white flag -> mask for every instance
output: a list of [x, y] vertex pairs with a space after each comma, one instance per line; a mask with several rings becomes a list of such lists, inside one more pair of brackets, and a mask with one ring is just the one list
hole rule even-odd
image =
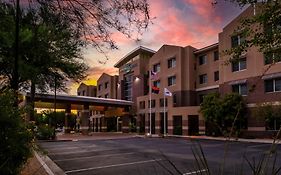
[[166, 88], [164, 88], [164, 95], [167, 96], [172, 96], [172, 93]]

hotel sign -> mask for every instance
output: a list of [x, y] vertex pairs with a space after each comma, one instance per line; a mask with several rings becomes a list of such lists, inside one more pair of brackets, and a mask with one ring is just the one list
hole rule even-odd
[[120, 72], [123, 73], [127, 73], [131, 72], [132, 69], [136, 67], [137, 67], [137, 63], [133, 64], [127, 64], [122, 68], [121, 68]]

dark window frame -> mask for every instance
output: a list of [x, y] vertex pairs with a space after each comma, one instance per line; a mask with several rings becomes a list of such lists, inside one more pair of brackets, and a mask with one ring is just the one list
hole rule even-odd
[[[265, 93], [268, 93], [281, 92], [281, 77], [277, 77], [279, 78], [267, 79], [269, 80], [264, 80], [264, 87]], [[276, 85], [278, 85], [277, 82], [279, 83], [279, 86]], [[268, 86], [269, 85], [271, 86]]]
[[[156, 87], [160, 88], [161, 82], [160, 80], [155, 80], [157, 81], [153, 81], [153, 86]], [[156, 84], [160, 83], [159, 84], [159, 85]]]
[[168, 86], [172, 86], [176, 84], [176, 76], [174, 75], [169, 77], [168, 78]]
[[173, 58], [168, 59], [168, 69], [171, 68], [177, 67], [176, 66], [176, 57], [171, 57]]
[[[160, 98], [159, 101], [160, 107], [164, 107], [164, 98]], [[169, 106], [168, 105], [168, 101], [166, 97], [165, 99], [165, 107]]]
[[215, 61], [219, 60], [219, 52], [217, 51], [215, 51], [213, 52], [214, 60]]
[[207, 56], [205, 53], [204, 55], [200, 55], [198, 61], [199, 59], [199, 65], [203, 65], [207, 64]]
[[244, 42], [245, 42], [245, 37], [241, 34], [236, 34], [238, 35], [231, 36], [231, 47], [234, 48], [240, 45]]
[[109, 84], [109, 82], [105, 82], [105, 89], [107, 89]]
[[[208, 82], [208, 78], [207, 74], [202, 74], [200, 75], [199, 76], [199, 84], [206, 84]], [[204, 79], [204, 77], [205, 77], [205, 78]], [[205, 80], [207, 81], [204, 81]]]
[[[242, 96], [247, 96], [248, 94], [248, 87], [247, 83], [242, 83], [238, 84], [232, 85], [232, 92], [240, 94]], [[242, 89], [242, 88], [246, 88], [247, 89]]]
[[161, 67], [160, 63], [157, 63], [153, 65], [153, 72], [157, 73], [161, 71]]
[[214, 74], [214, 80], [215, 82], [219, 81], [219, 71], [215, 71]]
[[238, 60], [233, 61], [231, 65], [232, 67], [232, 72], [237, 72], [242, 71], [247, 69], [247, 58], [245, 57], [243, 57]]

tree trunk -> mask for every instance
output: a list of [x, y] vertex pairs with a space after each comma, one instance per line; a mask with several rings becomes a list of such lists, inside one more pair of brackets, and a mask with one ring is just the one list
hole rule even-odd
[[30, 120], [33, 121], [34, 121], [34, 115], [35, 101], [35, 93], [36, 89], [35, 85], [36, 85], [34, 81], [31, 81], [31, 86], [30, 101], [30, 108], [31, 106], [29, 117], [30, 115]]
[[14, 62], [14, 66], [12, 74], [13, 74], [12, 77], [11, 88], [13, 89], [15, 97], [14, 100], [14, 107], [17, 107], [18, 105], [18, 81], [19, 77], [18, 72], [18, 66], [19, 48], [19, 22], [20, 8], [19, 1], [21, 0], [17, 0], [16, 3], [16, 8], [15, 25], [15, 53]]

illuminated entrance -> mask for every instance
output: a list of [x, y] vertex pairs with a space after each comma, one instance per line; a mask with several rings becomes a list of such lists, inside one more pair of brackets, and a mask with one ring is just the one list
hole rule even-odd
[[[107, 118], [116, 118], [116, 131], [128, 132], [129, 125], [128, 121], [130, 117], [129, 111], [134, 102], [128, 101], [115, 99], [101, 98], [84, 96], [64, 95], [56, 95], [56, 96], [49, 94], [36, 94], [35, 99], [35, 108], [60, 109], [65, 109], [65, 132], [69, 131], [68, 123], [68, 119], [71, 114], [71, 110], [78, 110], [78, 117], [80, 121], [80, 129], [82, 133], [87, 133], [92, 131], [96, 131], [98, 132], [103, 131], [107, 131]], [[30, 95], [28, 92], [27, 94], [23, 94], [24, 98], [23, 104], [28, 104], [30, 99]]]

